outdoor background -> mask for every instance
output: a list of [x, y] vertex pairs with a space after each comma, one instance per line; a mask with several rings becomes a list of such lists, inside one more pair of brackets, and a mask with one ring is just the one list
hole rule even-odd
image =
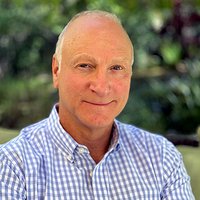
[[[58, 35], [71, 17], [77, 12], [88, 9], [101, 9], [113, 12], [119, 16], [134, 45], [135, 53], [135, 61], [133, 68], [132, 86], [129, 100], [125, 109], [119, 117], [121, 121], [134, 124], [144, 129], [166, 136], [172, 134], [180, 138], [194, 138], [198, 141], [198, 128], [200, 124], [200, 13], [200, 0], [95, 0], [0, 0], [0, 144], [7, 141], [16, 135], [21, 128], [48, 116], [51, 109], [57, 100], [57, 92], [52, 88], [51, 67], [51, 58], [54, 52]], [[187, 169], [191, 176], [193, 189], [197, 200], [200, 200], [200, 157], [200, 147], [190, 147], [180, 145], [179, 149], [183, 154]]]

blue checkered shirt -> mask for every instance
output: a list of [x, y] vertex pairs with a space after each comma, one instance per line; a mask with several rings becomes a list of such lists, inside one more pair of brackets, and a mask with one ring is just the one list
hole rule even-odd
[[189, 178], [184, 167], [180, 153], [175, 148], [172, 144], [162, 137], [157, 135], [154, 135], [130, 125], [123, 124], [115, 120], [115, 129], [110, 147], [102, 160], [97, 165], [92, 159], [86, 147], [77, 143], [62, 127], [55, 107], [54, 106], [49, 118], [23, 129], [18, 137], [6, 144], [2, 145], [0, 152], [0, 199], [3, 200], [40, 200], [44, 199], [51, 200], [162, 200], [194, 200], [191, 189]]

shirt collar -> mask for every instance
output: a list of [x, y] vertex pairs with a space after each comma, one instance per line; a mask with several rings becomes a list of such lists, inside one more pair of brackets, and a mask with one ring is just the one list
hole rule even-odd
[[114, 149], [118, 149], [120, 145], [119, 139], [120, 137], [119, 138], [120, 135], [119, 134], [118, 127], [115, 119], [112, 130], [112, 136], [110, 144], [109, 151], [110, 151]]
[[53, 108], [48, 119], [48, 127], [51, 139], [53, 140], [53, 142], [60, 151], [70, 158], [70, 160], [72, 160], [74, 151], [78, 145], [78, 143], [65, 131], [60, 122], [58, 112], [57, 113], [58, 104], [56, 104]]

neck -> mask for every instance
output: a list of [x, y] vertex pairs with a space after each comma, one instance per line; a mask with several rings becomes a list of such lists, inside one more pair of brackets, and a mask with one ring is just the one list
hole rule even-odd
[[86, 130], [67, 130], [68, 133], [80, 144], [85, 145], [88, 149], [93, 160], [97, 163], [100, 161], [108, 150], [110, 144], [110, 140], [112, 136], [111, 131], [112, 133], [112, 127], [110, 127], [104, 130], [92, 130], [94, 131], [89, 130], [85, 131]]
[[[91, 134], [90, 136], [75, 138], [76, 141], [81, 144], [85, 145], [88, 149], [90, 153], [91, 156], [96, 163], [98, 163], [103, 157], [108, 150], [110, 143], [111, 133], [111, 129], [108, 133], [102, 134], [102, 133], [98, 135], [100, 137], [94, 136], [96, 137], [91, 137]], [[95, 134], [96, 136], [96, 133]]]
[[103, 157], [108, 150], [110, 144], [110, 140], [112, 136], [112, 125], [114, 124], [110, 124], [109, 126], [98, 128], [92, 128], [84, 126], [80, 126], [80, 124], [73, 123], [73, 120], [67, 120], [61, 116], [60, 117], [60, 122], [65, 130], [70, 134], [77, 143], [84, 145], [88, 148], [89, 151], [91, 156], [96, 163], [98, 163]]

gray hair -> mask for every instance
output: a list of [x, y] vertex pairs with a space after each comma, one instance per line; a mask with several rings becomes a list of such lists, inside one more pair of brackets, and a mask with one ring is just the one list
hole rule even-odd
[[57, 45], [56, 43], [55, 55], [59, 65], [60, 66], [62, 58], [62, 50], [64, 38], [64, 35], [68, 28], [71, 23], [76, 19], [82, 16], [91, 15], [96, 15], [108, 18], [112, 20], [118, 24], [123, 28], [120, 20], [115, 14], [104, 11], [98, 10], [92, 10], [88, 11], [84, 11], [77, 14], [72, 18], [64, 28], [60, 34], [58, 38]]

